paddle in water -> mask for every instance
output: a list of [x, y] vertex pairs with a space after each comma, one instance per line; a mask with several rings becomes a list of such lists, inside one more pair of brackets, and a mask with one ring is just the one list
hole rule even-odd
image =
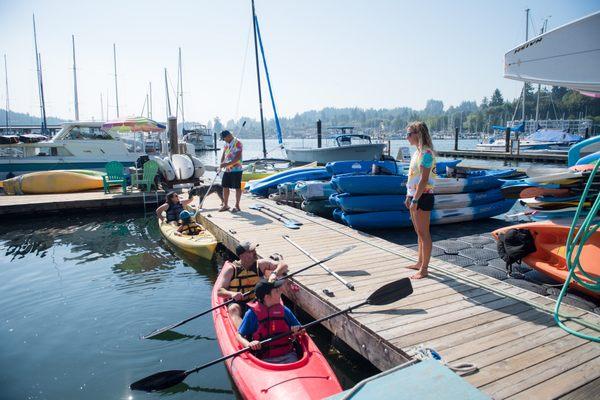
[[[214, 310], [227, 305], [233, 303], [235, 299], [231, 299], [225, 302], [224, 302], [217, 306], [173, 324], [156, 330], [148, 334], [141, 337], [141, 339], [147, 339], [158, 335], [182, 325]], [[322, 263], [330, 260], [353, 249], [356, 246], [352, 245], [353, 246], [348, 246], [331, 254], [325, 258], [291, 273], [279, 279], [281, 280], [288, 279], [306, 270]], [[254, 292], [252, 290], [243, 294], [244, 297]]]
[[[250, 350], [250, 347], [246, 347], [238, 351], [189, 370], [172, 370], [160, 372], [144, 378], [135, 382], [130, 385], [130, 390], [137, 390], [149, 392], [154, 391], [163, 390], [182, 382], [190, 375], [208, 367], [226, 360], [237, 356]], [[402, 279], [389, 283], [379, 288], [364, 301], [334, 313], [330, 315], [301, 326], [300, 329], [305, 329], [365, 305], [373, 305], [378, 306], [391, 304], [404, 298], [413, 293], [413, 289], [409, 278], [402, 278]], [[291, 332], [286, 332], [264, 340], [260, 342], [261, 346], [284, 337], [291, 335]]]

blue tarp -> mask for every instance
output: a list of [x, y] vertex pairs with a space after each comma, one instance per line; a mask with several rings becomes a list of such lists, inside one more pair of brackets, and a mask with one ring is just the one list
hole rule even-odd
[[526, 138], [529, 140], [540, 142], [556, 142], [565, 143], [578, 142], [582, 140], [582, 137], [577, 135], [571, 134], [561, 130], [540, 129]]
[[[511, 127], [510, 126], [510, 130], [513, 132], [524, 132], [524, 124], [522, 123], [517, 126]], [[497, 130], [505, 131], [508, 127], [500, 126], [492, 126], [492, 129]]]

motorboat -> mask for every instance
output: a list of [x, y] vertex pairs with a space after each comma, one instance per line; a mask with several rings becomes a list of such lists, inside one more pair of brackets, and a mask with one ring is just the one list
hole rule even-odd
[[196, 124], [190, 129], [182, 129], [184, 142], [193, 144], [196, 152], [210, 150], [214, 150], [215, 148], [214, 138], [209, 128], [205, 125], [200, 124]]
[[108, 161], [119, 161], [125, 166], [133, 166], [138, 157], [145, 154], [134, 146], [130, 148], [121, 138], [101, 129], [103, 122], [69, 122], [63, 124], [61, 129], [52, 139], [33, 143], [26, 143], [0, 144], [0, 179], [9, 178], [13, 176], [36, 171], [76, 169], [87, 169], [98, 170], [103, 169]]
[[334, 131], [333, 142], [332, 146], [317, 148], [285, 148], [288, 159], [296, 163], [305, 163], [316, 162], [320, 164], [324, 164], [335, 161], [354, 160], [371, 160], [380, 159], [383, 153], [385, 147], [385, 143], [373, 143], [370, 136], [362, 134], [353, 134], [353, 127], [331, 127], [330, 130]]

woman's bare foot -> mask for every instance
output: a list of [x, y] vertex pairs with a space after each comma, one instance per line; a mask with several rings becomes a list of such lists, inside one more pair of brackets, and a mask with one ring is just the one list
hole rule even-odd
[[421, 264], [419, 263], [409, 266], [405, 267], [409, 269], [420, 270], [421, 268]]
[[417, 273], [411, 276], [410, 278], [415, 280], [418, 279], [426, 278], [428, 276], [428, 272], [427, 269], [420, 269]]

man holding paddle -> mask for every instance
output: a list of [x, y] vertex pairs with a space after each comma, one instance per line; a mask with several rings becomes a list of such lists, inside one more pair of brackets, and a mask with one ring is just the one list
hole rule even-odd
[[229, 316], [237, 329], [242, 322], [242, 318], [247, 308], [246, 302], [255, 299], [254, 293], [244, 296], [243, 293], [252, 291], [261, 278], [266, 278], [269, 282], [273, 282], [278, 278], [284, 275], [288, 270], [288, 265], [281, 261], [278, 263], [265, 259], [259, 259], [256, 252], [257, 244], [246, 241], [241, 243], [236, 247], [236, 251], [239, 261], [230, 262], [228, 261], [224, 263], [221, 273], [224, 277], [221, 281], [221, 285], [218, 289], [218, 293], [220, 297], [227, 297], [236, 301], [228, 306]]

